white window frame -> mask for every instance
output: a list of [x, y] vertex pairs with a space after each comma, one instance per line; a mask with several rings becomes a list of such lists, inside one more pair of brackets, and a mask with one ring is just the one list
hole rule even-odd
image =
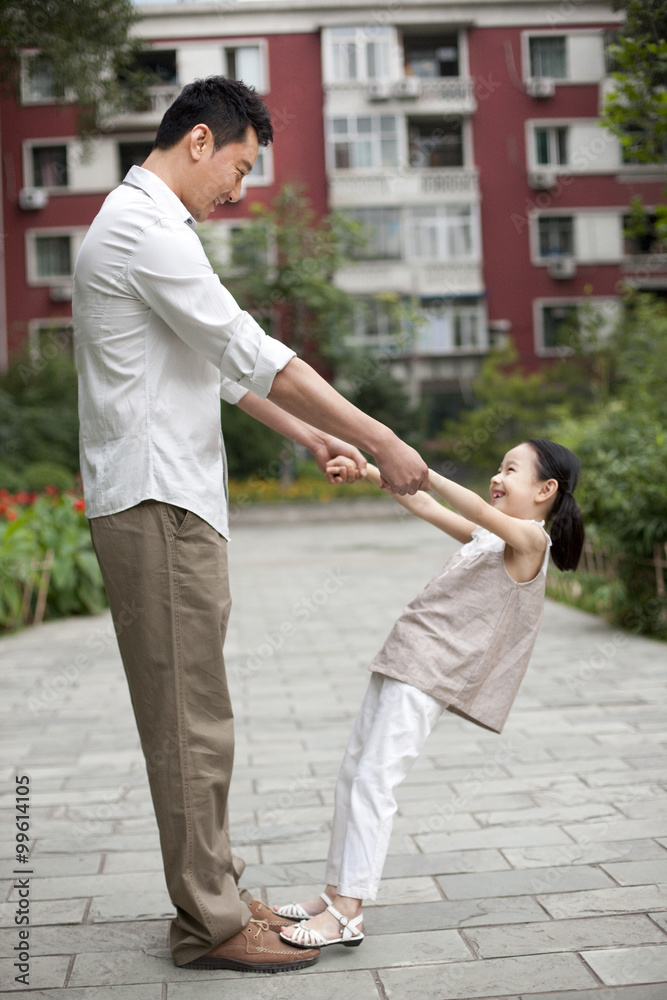
[[[326, 135], [327, 172], [344, 175], [364, 174], [370, 172], [398, 171], [402, 160], [402, 133], [406, 130], [401, 128], [403, 119], [400, 114], [391, 112], [384, 114], [376, 112], [367, 114], [362, 112], [344, 112], [328, 114], [325, 121]], [[348, 168], [337, 168], [335, 162], [335, 147], [337, 140], [342, 138], [342, 134], [335, 133], [333, 129], [333, 119], [344, 118], [348, 119], [348, 128], [350, 119], [368, 118], [379, 121], [383, 117], [393, 118], [395, 122], [396, 160], [395, 165], [385, 166], [376, 162], [364, 167], [352, 166]], [[374, 160], [378, 154], [381, 161], [381, 140], [383, 133], [379, 130], [372, 129], [370, 133], [356, 133], [358, 140], [363, 141], [367, 138], [370, 143]], [[347, 131], [346, 136], [354, 135]]]
[[[89, 227], [54, 227], [50, 228], [28, 229], [25, 234], [25, 244], [27, 284], [31, 287], [48, 287], [69, 284], [72, 280], [74, 267], [80, 247]], [[70, 243], [72, 270], [72, 275], [62, 275], [42, 276], [38, 275], [37, 262], [36, 239], [42, 237], [70, 237]]]
[[[553, 210], [546, 209], [532, 214], [530, 232], [531, 241], [531, 263], [541, 266], [547, 266], [560, 256], [571, 256], [577, 259], [576, 233], [576, 209], [565, 209]], [[542, 255], [540, 251], [539, 220], [546, 217], [550, 218], [559, 217], [570, 218], [572, 222], [572, 240], [573, 250], [572, 254], [562, 255]]]
[[[68, 330], [72, 332], [71, 340], [72, 346], [71, 358], [74, 358], [73, 317], [53, 316], [28, 321], [28, 352], [33, 362], [42, 356], [47, 360], [61, 352], [62, 348], [57, 344], [58, 330]], [[54, 341], [53, 348], [54, 352], [42, 346], [41, 341], [42, 336], [50, 334], [54, 333]]]
[[[526, 157], [527, 169], [532, 172], [548, 172], [554, 174], [576, 176], [615, 175], [626, 172], [632, 173], [631, 165], [622, 163], [620, 145], [617, 138], [600, 126], [600, 120], [595, 118], [545, 118], [543, 119], [528, 119], [525, 124]], [[598, 126], [599, 139], [607, 145], [613, 145], [617, 152], [617, 165], [593, 169], [585, 169], [576, 161], [582, 158], [595, 165], [596, 150], [573, 145], [573, 132], [579, 126]], [[568, 132], [566, 143], [568, 159], [567, 164], [538, 164], [536, 152], [536, 129], [566, 128]]]
[[[325, 28], [322, 33], [322, 49], [323, 77], [325, 84], [349, 86], [363, 85], [376, 80], [394, 80], [400, 77], [398, 62], [398, 48], [399, 44], [396, 29], [390, 25], [372, 24], [367, 22], [366, 24], [332, 25]], [[350, 36], [347, 44], [354, 45], [357, 51], [357, 75], [351, 78], [337, 79], [334, 73], [334, 46], [337, 37], [332, 34], [332, 30], [341, 31], [346, 30]], [[384, 74], [371, 76], [367, 73], [367, 44], [381, 40], [386, 41], [388, 48]]]
[[72, 136], [58, 138], [50, 137], [43, 139], [30, 139], [23, 142], [22, 150], [24, 187], [30, 188], [41, 187], [35, 183], [33, 168], [32, 152], [34, 148], [43, 148], [49, 146], [65, 146], [66, 150], [68, 177], [67, 185], [48, 186], [42, 188], [51, 195], [58, 195], [71, 193], [70, 182], [70, 164]]
[[567, 307], [574, 306], [578, 308], [589, 306], [596, 308], [608, 315], [609, 326], [602, 330], [602, 336], [611, 331], [616, 321], [621, 302], [619, 297], [609, 295], [607, 296], [575, 296], [538, 298], [533, 300], [533, 325], [535, 354], [539, 357], [560, 357], [571, 356], [575, 350], [566, 346], [548, 347], [544, 345], [544, 338], [543, 309], [553, 307]]
[[[480, 257], [479, 218], [478, 205], [472, 203], [460, 205], [436, 204], [431, 206], [423, 205], [416, 205], [403, 209], [403, 224], [405, 235], [405, 253], [407, 262], [418, 264], [428, 262], [478, 262]], [[414, 241], [415, 209], [431, 210], [438, 223], [435, 228], [437, 241], [440, 249], [444, 250], [444, 255], [431, 256], [417, 255]], [[449, 229], [455, 226], [456, 213], [450, 218], [449, 210], [455, 213], [467, 207], [471, 247], [469, 255], [449, 255]]]
[[[447, 316], [447, 324], [450, 335], [450, 343], [440, 348], [435, 346], [431, 349], [424, 350], [420, 342], [420, 332], [416, 331], [414, 351], [418, 357], [448, 357], [464, 355], [477, 355], [486, 353], [489, 347], [488, 340], [488, 324], [485, 304], [483, 300], [467, 301], [459, 299], [445, 300], [433, 300], [423, 299], [417, 303], [417, 310], [423, 314], [435, 310], [437, 306]], [[477, 325], [478, 343], [474, 344], [469, 342], [458, 345], [454, 344], [455, 318], [457, 314], [467, 317], [474, 315]]]
[[534, 79], [531, 73], [530, 56], [530, 39], [540, 37], [564, 37], [566, 49], [566, 70], [568, 74], [566, 77], [547, 77], [557, 86], [581, 85], [596, 86], [604, 77], [604, 73], [598, 80], [586, 79], [579, 79], [571, 76], [570, 55], [568, 42], [569, 38], [576, 35], [603, 36], [606, 28], [585, 28], [580, 29], [564, 28], [556, 29], [528, 29], [521, 32], [521, 46], [522, 78], [524, 82]]
[[72, 103], [74, 99], [72, 94], [66, 91], [64, 96], [58, 97], [32, 97], [30, 93], [29, 74], [28, 64], [30, 59], [45, 54], [42, 49], [26, 49], [21, 52], [20, 61], [20, 97], [22, 106], [43, 106]]
[[244, 196], [247, 188], [266, 187], [273, 185], [275, 180], [273, 150], [273, 145], [263, 147], [259, 147], [258, 157], [262, 157], [264, 172], [264, 176], [256, 175], [253, 176], [254, 168], [249, 174], [245, 175], [242, 181], [242, 196]]
[[268, 94], [270, 90], [270, 72], [268, 52], [268, 43], [267, 38], [249, 37], [223, 39], [219, 42], [221, 53], [222, 74], [226, 75], [226, 50], [231, 48], [235, 49], [247, 47], [259, 48], [259, 62], [261, 69], [262, 81], [255, 86], [258, 94]]

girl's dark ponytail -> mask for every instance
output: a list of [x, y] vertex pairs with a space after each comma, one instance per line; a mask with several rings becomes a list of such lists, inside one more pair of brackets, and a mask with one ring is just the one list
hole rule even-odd
[[580, 463], [576, 456], [568, 449], [563, 446], [544, 439], [529, 439], [529, 443], [536, 452], [538, 477], [541, 480], [555, 479], [558, 483], [558, 490], [548, 518], [552, 543], [551, 553], [554, 562], [559, 570], [576, 570], [582, 552], [584, 540], [584, 528], [582, 514], [573, 494], [578, 478]]

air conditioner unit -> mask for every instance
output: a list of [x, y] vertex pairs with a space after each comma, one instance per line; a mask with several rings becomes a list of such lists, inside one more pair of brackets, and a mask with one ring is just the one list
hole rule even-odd
[[19, 191], [19, 204], [22, 210], [34, 210], [43, 209], [48, 204], [49, 198], [46, 189], [34, 187], [36, 188], [24, 188]]
[[367, 98], [371, 101], [380, 101], [389, 99], [391, 95], [391, 86], [389, 82], [384, 80], [377, 80], [370, 83], [367, 88]]
[[561, 280], [573, 278], [576, 275], [577, 267], [575, 258], [571, 256], [561, 256], [549, 261], [547, 270], [549, 275], [556, 280]]
[[68, 302], [72, 300], [72, 284], [54, 285], [49, 288], [49, 297], [51, 301], [55, 303]]
[[540, 99], [553, 97], [555, 93], [555, 82], [553, 79], [541, 77], [535, 77], [527, 80], [525, 87], [527, 94], [532, 97]]
[[400, 98], [415, 98], [419, 96], [420, 92], [420, 79], [417, 77], [406, 77], [394, 83], [392, 90], [394, 96]]
[[534, 190], [551, 190], [555, 185], [556, 181], [556, 177], [554, 173], [545, 171], [533, 171], [528, 173], [528, 185]]

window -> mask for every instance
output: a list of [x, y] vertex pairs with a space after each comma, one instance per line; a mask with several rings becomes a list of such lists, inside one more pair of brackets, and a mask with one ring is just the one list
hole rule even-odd
[[265, 89], [263, 66], [263, 49], [258, 45], [240, 45], [238, 46], [228, 46], [223, 49], [223, 74], [229, 78], [242, 81], [248, 85], [253, 86], [261, 92]]
[[65, 95], [65, 89], [56, 78], [55, 68], [51, 59], [39, 53], [25, 56], [23, 60], [22, 91], [23, 104], [38, 103], [42, 101], [55, 101], [62, 100]]
[[537, 164], [546, 166], [567, 165], [568, 161], [568, 127], [537, 127], [535, 131], [535, 152]]
[[44, 146], [33, 146], [31, 150], [32, 180], [32, 186], [39, 187], [67, 187], [68, 181], [67, 147], [63, 145], [48, 145]]
[[30, 321], [28, 340], [30, 356], [35, 360], [39, 358], [51, 359], [61, 355], [74, 361], [74, 344], [72, 320], [53, 318], [49, 319]]
[[389, 345], [398, 349], [406, 345], [409, 335], [404, 323], [394, 303], [390, 304], [377, 298], [368, 297], [357, 299], [354, 312], [354, 325], [355, 339], [367, 346], [380, 348]]
[[391, 41], [394, 36], [393, 29], [380, 26], [366, 25], [362, 26], [336, 27], [328, 29], [325, 34], [329, 66], [328, 76], [332, 82], [360, 81], [387, 78], [391, 75], [390, 64]]
[[570, 347], [577, 336], [579, 331], [578, 314], [578, 307], [574, 305], [551, 305], [542, 307], [542, 342], [545, 349], [553, 350], [562, 347]]
[[408, 123], [410, 148], [410, 165], [414, 168], [429, 168], [458, 167], [463, 166], [464, 160], [462, 123], [461, 119], [426, 118], [422, 119], [411, 119]]
[[470, 258], [474, 255], [472, 211], [470, 206], [433, 205], [413, 208], [408, 212], [408, 257], [415, 259], [449, 260], [459, 258]]
[[363, 245], [353, 252], [353, 256], [359, 259], [397, 259], [401, 257], [401, 231], [399, 210], [395, 208], [363, 208], [350, 210], [345, 213], [347, 217], [361, 224], [363, 228], [361, 236], [364, 241]]
[[538, 219], [539, 257], [547, 257], [570, 256], [574, 254], [574, 221], [572, 216], [562, 216], [543, 216]]
[[626, 256], [657, 254], [667, 253], [667, 240], [661, 240], [657, 230], [657, 216], [653, 214], [637, 219], [629, 215], [625, 216], [623, 220], [624, 234], [624, 252]]
[[134, 142], [119, 142], [118, 147], [119, 169], [121, 181], [124, 178], [133, 165], [141, 166], [153, 148], [153, 141], [136, 141]]
[[531, 77], [548, 77], [558, 79], [567, 78], [566, 40], [565, 36], [534, 36], [529, 39], [530, 73]]
[[134, 72], [145, 72], [149, 85], [173, 85], [178, 83], [177, 62], [177, 54], [175, 49], [163, 50], [151, 49], [137, 53], [134, 62]]
[[58, 235], [56, 236], [38, 236], [34, 237], [35, 253], [35, 274], [37, 278], [68, 277], [72, 276], [72, 266], [71, 237], [67, 235]]
[[458, 38], [456, 34], [439, 37], [434, 36], [414, 37], [406, 36], [403, 40], [405, 67], [405, 75], [426, 78], [433, 78], [459, 76], [459, 63]]
[[466, 306], [455, 303], [447, 303], [440, 300], [432, 303], [424, 299], [420, 310], [423, 321], [417, 331], [417, 349], [419, 353], [430, 354], [446, 354], [459, 351], [471, 350], [476, 351], [485, 346], [482, 331], [482, 318], [479, 306], [475, 305]]
[[382, 116], [376, 117], [365, 116], [361, 117], [336, 117], [330, 120], [330, 142], [333, 149], [333, 165], [336, 170], [394, 167], [398, 165], [398, 144], [396, 120], [395, 116]]

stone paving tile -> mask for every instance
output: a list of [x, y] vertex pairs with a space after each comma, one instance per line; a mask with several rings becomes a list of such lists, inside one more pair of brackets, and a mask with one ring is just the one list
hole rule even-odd
[[436, 833], [417, 836], [416, 841], [421, 850], [427, 853], [435, 851], [490, 848], [500, 848], [541, 844], [571, 844], [572, 840], [565, 831], [554, 825], [549, 825], [544, 827], [534, 826], [480, 829], [451, 834], [445, 833]]
[[468, 874], [442, 875], [435, 877], [448, 899], [476, 898], [486, 898], [494, 896], [527, 895], [540, 892], [557, 887], [558, 891], [563, 893], [589, 889], [593, 890], [613, 886], [612, 880], [597, 868], [581, 865], [576, 866], [523, 870], [516, 870]]
[[[586, 989], [596, 984], [593, 975], [586, 971], [577, 955], [556, 954], [547, 956], [527, 956], [486, 960], [482, 962], [454, 963], [446, 965], [400, 969], [380, 970], [380, 975], [388, 1000], [443, 1000], [443, 997], [454, 996], [459, 999], [504, 996], [508, 988], [513, 992], [524, 992], [529, 995], [548, 989], [556, 983], [563, 989]], [[504, 994], [498, 994], [499, 983], [503, 986]]]
[[663, 883], [667, 884], [667, 859], [658, 861], [654, 860], [649, 861], [601, 864], [603, 869], [622, 886], [648, 884]]
[[[252, 975], [252, 1000], [286, 1000], [295, 996], [302, 1000], [381, 1000], [371, 973], [367, 971], [360, 972], [332, 973], [321, 972], [319, 965], [293, 974], [283, 974], [268, 977]], [[166, 1000], [221, 1000], [221, 991], [217, 982], [168, 984]], [[249, 988], [247, 976], [237, 981], [224, 980], [224, 1000], [248, 1000]]]
[[661, 911], [667, 904], [667, 884], [657, 886], [637, 886], [537, 896], [538, 900], [548, 913], [555, 918], [598, 916], [602, 914]]
[[[158, 892], [164, 885], [164, 878], [161, 872], [145, 874], [141, 873], [118, 875], [107, 874], [84, 876], [71, 876], [64, 878], [48, 878], [36, 877], [31, 880], [31, 896], [33, 900], [46, 900], [126, 894], [131, 895], [141, 895]], [[18, 897], [15, 889], [10, 896], [10, 902]]]
[[642, 986], [617, 987], [611, 990], [603, 986], [593, 990], [562, 991], [534, 994], [518, 996], [508, 996], [489, 998], [489, 1000], [665, 1000], [665, 992], [664, 985], [648, 985]]
[[[58, 1000], [162, 1000], [163, 989], [162, 984], [148, 984], [143, 985], [119, 987], [118, 986], [85, 988], [79, 989], [59, 989], [57, 995]], [[29, 994], [31, 1000], [53, 1000], [54, 996], [52, 989], [47, 991], [37, 990]]]
[[532, 897], [509, 897], [504, 898], [452, 901], [404, 905], [368, 907], [365, 913], [366, 930], [369, 934], [382, 933], [399, 933], [409, 928], [414, 931], [441, 928], [459, 928], [483, 925], [504, 925], [518, 923], [543, 922], [545, 918], [544, 910]]
[[88, 918], [89, 922], [98, 922], [170, 918], [174, 916], [175, 910], [170, 900], [165, 886], [161, 892], [144, 892], [135, 896], [133, 893], [100, 896], [92, 899]]
[[583, 958], [606, 985], [610, 986], [643, 983], [658, 983], [667, 984], [667, 944], [638, 947], [631, 947], [584, 952]]
[[[152, 921], [125, 922], [121, 924], [86, 924], [31, 927], [30, 950], [33, 955], [73, 955], [83, 952], [122, 951], [153, 951], [166, 949], [168, 940], [168, 925], [164, 920]], [[0, 930], [0, 948], [3, 955], [10, 953], [16, 943], [16, 927]]]
[[[385, 880], [380, 884], [376, 901], [365, 901], [365, 907], [393, 905], [405, 903], [414, 903], [438, 901], [443, 898], [434, 880], [429, 877], [411, 877], [407, 878], [394, 878]], [[308, 899], [313, 890], [312, 885], [290, 886], [288, 891], [283, 887], [276, 889], [269, 887], [267, 891], [267, 901], [272, 905], [279, 905], [294, 900]]]
[[554, 921], [523, 926], [485, 927], [466, 929], [464, 935], [479, 958], [490, 958], [566, 951], [579, 952], [587, 949], [667, 943], [664, 933], [646, 915], [633, 915]]
[[[31, 957], [28, 966], [28, 984], [30, 988], [30, 997], [34, 997], [33, 988], [56, 988], [64, 986], [71, 959], [67, 956], [62, 956], [48, 957]], [[3, 985], [3, 991], [26, 991], [26, 983], [16, 982], [15, 977], [25, 971], [14, 966], [14, 959], [0, 959], [0, 981]]]
[[[38, 902], [31, 905], [30, 914], [31, 926], [43, 924], [76, 924], [82, 922], [88, 903], [88, 899], [69, 899]], [[0, 908], [0, 927], [16, 926], [14, 920], [16, 909], [16, 903], [1, 903]]]
[[617, 862], [628, 862], [661, 861], [667, 857], [664, 850], [655, 840], [645, 840], [600, 842], [589, 844], [585, 843], [564, 845], [520, 848], [505, 848], [502, 853], [513, 868], [536, 868], [561, 864], [565, 862], [572, 864], [601, 864]]
[[575, 840], [596, 841], [635, 839], [642, 837], [655, 837], [664, 835], [667, 825], [667, 817], [656, 819], [628, 820], [611, 818], [600, 823], [574, 824], [564, 824], [562, 829]]

